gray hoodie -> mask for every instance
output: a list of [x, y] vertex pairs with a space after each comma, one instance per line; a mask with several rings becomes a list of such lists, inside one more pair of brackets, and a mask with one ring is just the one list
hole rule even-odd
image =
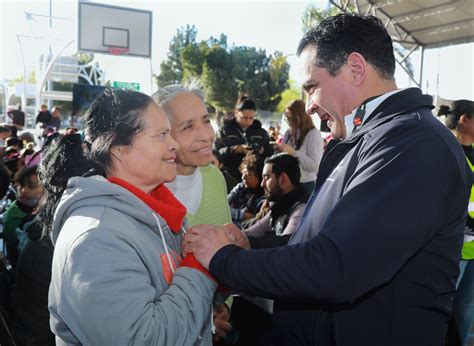
[[151, 210], [144, 202], [127, 190], [100, 177], [96, 176], [87, 178], [75, 177], [70, 179], [56, 212], [51, 237], [55, 246], [52, 270], [52, 280], [49, 292], [50, 325], [58, 344], [113, 345], [212, 345], [211, 322], [211, 301], [217, 285], [202, 273], [192, 268], [180, 267], [175, 272], [169, 286], [163, 274], [170, 268], [170, 262], [179, 263], [181, 235], [173, 233], [162, 218]]

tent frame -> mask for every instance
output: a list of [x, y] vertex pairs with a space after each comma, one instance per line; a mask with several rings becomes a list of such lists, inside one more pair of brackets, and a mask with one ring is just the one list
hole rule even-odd
[[[359, 0], [329, 0], [331, 4], [338, 8], [340, 10], [345, 13], [358, 13], [364, 15], [373, 15], [382, 20], [386, 29], [392, 33], [392, 38], [393, 42], [398, 43], [404, 47], [411, 47], [405, 52], [401, 53], [401, 57], [394, 56], [398, 64], [406, 73], [409, 77], [417, 86], [421, 88], [423, 74], [424, 56], [424, 45], [411, 35], [408, 31], [404, 29], [402, 25], [398, 24], [396, 20], [390, 16], [375, 4], [374, 0], [369, 0], [369, 5], [366, 11], [363, 14], [360, 7]], [[421, 46], [420, 63], [420, 73], [417, 80], [403, 63], [408, 59], [413, 52], [420, 48]]]
[[[474, 25], [474, 17], [472, 13], [472, 8], [465, 6], [470, 6], [470, 2], [466, 0], [447, 0], [442, 3], [435, 1], [431, 3], [425, 0], [412, 1], [406, 5], [417, 5], [406, 12], [393, 10], [394, 4], [403, 6], [403, 1], [383, 0], [329, 0], [330, 3], [344, 13], [358, 13], [364, 15], [374, 15], [380, 19], [391, 36], [394, 43], [404, 47], [403, 52], [397, 51], [401, 56], [396, 56], [397, 63], [417, 86], [421, 87], [424, 63], [424, 51], [428, 48], [436, 48], [454, 44], [474, 42], [474, 30], [470, 30]], [[410, 57], [412, 53], [420, 48], [420, 72], [417, 78], [408, 70], [404, 63]], [[456, 9], [464, 9], [467, 15], [463, 18], [452, 17], [447, 21], [443, 14]], [[427, 25], [415, 27], [409, 24], [416, 23], [427, 18], [431, 20]], [[426, 35], [429, 30], [429, 41], [425, 42]], [[408, 31], [404, 24], [414, 28]], [[446, 36], [447, 31], [450, 35]], [[465, 34], [468, 29], [468, 35]]]

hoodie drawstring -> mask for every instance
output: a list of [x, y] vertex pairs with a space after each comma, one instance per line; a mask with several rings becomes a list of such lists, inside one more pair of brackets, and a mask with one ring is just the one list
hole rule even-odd
[[[214, 323], [213, 308], [213, 304], [211, 301], [210, 307], [211, 305], [211, 310], [210, 308], [211, 314], [211, 330], [212, 334], [216, 334], [216, 328]], [[187, 230], [185, 229], [183, 225], [182, 226], [182, 232], [185, 234], [187, 234]], [[200, 337], [201, 339], [201, 334]]]
[[173, 274], [175, 273], [175, 268], [169, 252], [167, 244], [165, 240], [164, 234], [160, 223], [159, 220], [155, 214], [156, 213], [152, 213], [158, 226], [160, 234], [164, 247], [166, 255], [167, 258], [170, 266], [170, 268]]
[[[161, 225], [158, 218], [155, 214], [156, 213], [152, 213], [158, 226], [158, 227], [167, 258], [171, 269], [174, 275], [175, 271], [175, 268], [171, 259], [171, 256], [169, 252], [168, 248]], [[213, 317], [213, 305], [211, 301], [210, 307], [211, 306], [210, 314], [211, 328], [212, 334], [216, 334], [216, 328], [214, 324]], [[185, 235], [187, 232], [183, 225], [182, 230]], [[201, 334], [198, 336], [199, 340], [203, 339]]]

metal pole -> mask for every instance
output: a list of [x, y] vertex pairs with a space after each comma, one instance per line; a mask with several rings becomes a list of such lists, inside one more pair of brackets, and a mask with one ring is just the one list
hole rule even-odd
[[439, 81], [440, 67], [441, 53], [441, 49], [442, 48], [438, 47], [438, 68], [436, 76], [436, 92], [434, 105], [436, 106], [438, 105], [439, 97]]
[[150, 83], [151, 81], [150, 88], [150, 94], [153, 94], [154, 92], [155, 87], [154, 89], [153, 76], [153, 72], [152, 59], [150, 58], [151, 59], [147, 59], [149, 60], [150, 68]]
[[52, 28], [52, 0], [49, 0], [49, 27]]
[[[402, 64], [397, 64], [405, 71], [408, 76], [413, 83], [420, 88], [421, 88], [421, 87], [418, 82], [415, 78], [415, 77], [411, 75], [407, 68]], [[398, 63], [398, 61], [396, 62]]]
[[7, 112], [8, 94], [8, 87], [6, 83], [2, 81], [0, 84], [2, 91], [2, 98], [3, 108], [2, 117], [1, 119], [5, 122], [6, 122]]
[[17, 34], [17, 39], [18, 43], [19, 43], [23, 66], [23, 88], [22, 103], [21, 101], [22, 107], [22, 111], [26, 112], [27, 98], [26, 90], [27, 80], [27, 70], [25, 61], [24, 56], [22, 44], [19, 36]]
[[423, 81], [423, 77], [424, 59], [424, 46], [421, 46], [420, 70], [420, 74], [419, 79], [420, 85], [422, 88]]
[[[39, 86], [37, 90], [37, 100], [41, 100], [42, 89], [44, 84], [47, 80], [49, 76], [49, 74], [53, 66], [56, 61], [61, 55], [64, 50], [75, 41], [73, 40], [69, 42], [59, 51], [59, 53], [58, 54], [52, 57], [43, 75], [37, 77], [39, 82], [36, 86]], [[47, 91], [51, 91], [50, 89]]]
[[[49, 0], [49, 26], [51, 30], [52, 28], [52, 0]], [[52, 87], [53, 85], [52, 81], [48, 81], [47, 86], [48, 84], [48, 91], [52, 91]], [[53, 59], [51, 41], [49, 47], [49, 52], [52, 60]], [[48, 98], [48, 108], [51, 109], [52, 109], [52, 102], [50, 98]]]

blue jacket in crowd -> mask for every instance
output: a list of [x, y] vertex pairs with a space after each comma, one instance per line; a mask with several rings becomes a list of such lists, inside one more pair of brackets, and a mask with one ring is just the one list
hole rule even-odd
[[220, 283], [245, 293], [275, 299], [273, 332], [275, 345], [444, 345], [454, 295], [471, 183], [471, 173], [460, 145], [447, 128], [431, 114], [432, 98], [411, 87], [388, 97], [367, 118], [364, 124], [347, 139], [329, 146], [322, 160], [316, 185], [316, 193], [308, 203], [303, 219], [289, 246], [283, 248], [246, 251], [234, 245], [228, 245], [217, 252], [210, 262], [210, 270]]

